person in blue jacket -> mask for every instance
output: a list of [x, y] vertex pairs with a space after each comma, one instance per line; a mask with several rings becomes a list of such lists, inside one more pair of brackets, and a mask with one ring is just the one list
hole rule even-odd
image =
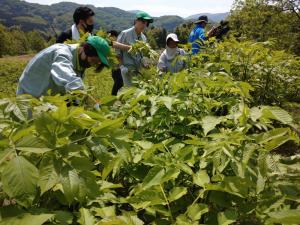
[[215, 28], [212, 28], [206, 35], [205, 28], [208, 23], [208, 17], [204, 15], [202, 16], [200, 16], [198, 20], [193, 23], [195, 23], [195, 27], [194, 28], [191, 32], [189, 38], [189, 42], [192, 43], [192, 53], [195, 54], [199, 53], [201, 46], [203, 46], [205, 41], [207, 40], [213, 35], [214, 31]]

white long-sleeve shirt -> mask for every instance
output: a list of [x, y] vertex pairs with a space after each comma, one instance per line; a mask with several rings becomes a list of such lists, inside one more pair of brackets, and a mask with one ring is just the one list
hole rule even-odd
[[[158, 70], [162, 72], [170, 72], [171, 74], [179, 72], [185, 67], [185, 63], [182, 59], [178, 59], [178, 57], [176, 57], [170, 60], [168, 59], [166, 50], [164, 50], [159, 59], [157, 66]], [[182, 49], [178, 48], [177, 54], [176, 56], [181, 55], [179, 56], [183, 56], [185, 55], [185, 51]]]

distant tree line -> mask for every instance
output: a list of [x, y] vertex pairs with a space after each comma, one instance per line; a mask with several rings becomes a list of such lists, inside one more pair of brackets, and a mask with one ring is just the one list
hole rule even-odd
[[26, 32], [22, 31], [19, 27], [13, 27], [7, 28], [1, 24], [0, 25], [0, 57], [2, 57], [6, 55], [10, 55], [12, 56], [38, 52], [54, 42], [54, 40], [49, 40], [49, 38], [45, 37], [40, 31], [36, 30], [28, 32]]

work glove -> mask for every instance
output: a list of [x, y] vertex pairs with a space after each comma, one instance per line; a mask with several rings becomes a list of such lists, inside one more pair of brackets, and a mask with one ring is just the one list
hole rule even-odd
[[99, 102], [98, 102], [94, 104], [94, 108], [96, 111], [100, 111], [101, 106]]
[[123, 65], [120, 66], [121, 73], [123, 76], [127, 74], [128, 72], [128, 68]]
[[209, 31], [207, 36], [209, 37], [207, 38], [210, 38], [214, 36], [215, 36], [215, 35], [217, 31], [217, 27], [213, 26]]
[[141, 60], [142, 66], [145, 68], [150, 68], [151, 62], [149, 58], [145, 57], [144, 56]]

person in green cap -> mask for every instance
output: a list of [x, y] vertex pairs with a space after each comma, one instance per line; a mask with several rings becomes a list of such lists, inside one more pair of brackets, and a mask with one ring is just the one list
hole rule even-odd
[[39, 97], [43, 95], [52, 94], [52, 95], [59, 94], [64, 94], [71, 91], [84, 89], [84, 85], [83, 81], [85, 68], [95, 67], [98, 72], [105, 67], [109, 67], [109, 63], [107, 58], [110, 52], [110, 47], [106, 40], [98, 36], [90, 36], [83, 44], [55, 44], [39, 52], [28, 64], [24, 70], [19, 80], [17, 91], [17, 95], [25, 94], [29, 94], [35, 97]]
[[[134, 22], [134, 26], [126, 30], [122, 31], [118, 37], [117, 42], [127, 45], [133, 45], [138, 39], [145, 42], [147, 41], [146, 36], [142, 32], [148, 27], [150, 23], [153, 23], [153, 19], [150, 15], [145, 12], [139, 12], [136, 14], [136, 18]], [[141, 69], [143, 56], [139, 54], [135, 55], [130, 54], [127, 50], [117, 50], [118, 57], [119, 57], [121, 73], [123, 80], [125, 86], [132, 86], [132, 77], [138, 74], [139, 70]]]

